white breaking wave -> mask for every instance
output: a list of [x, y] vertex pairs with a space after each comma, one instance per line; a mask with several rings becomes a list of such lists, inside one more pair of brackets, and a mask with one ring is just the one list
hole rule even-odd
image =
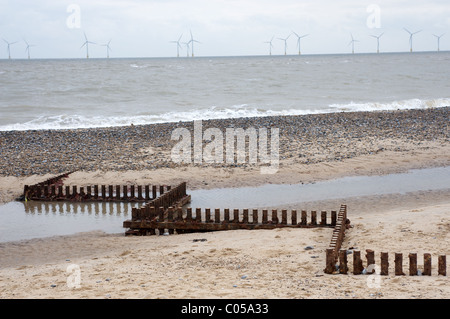
[[357, 112], [391, 110], [422, 109], [450, 106], [450, 98], [441, 98], [439, 99], [427, 100], [413, 99], [400, 101], [396, 101], [389, 103], [376, 103], [378, 102], [367, 103], [330, 104], [327, 108], [319, 109], [306, 109], [266, 110], [259, 109], [245, 105], [238, 105], [227, 108], [218, 108], [214, 106], [206, 109], [196, 109], [189, 111], [173, 111], [161, 114], [149, 115], [127, 116], [109, 116], [111, 117], [97, 116], [89, 117], [81, 115], [67, 115], [41, 116], [28, 122], [5, 125], [0, 127], [0, 131], [25, 130], [64, 129], [92, 128], [99, 127], [112, 127], [134, 125], [140, 125], [172, 122], [214, 119], [239, 118], [252, 117], [279, 116], [299, 115], [343, 112]]

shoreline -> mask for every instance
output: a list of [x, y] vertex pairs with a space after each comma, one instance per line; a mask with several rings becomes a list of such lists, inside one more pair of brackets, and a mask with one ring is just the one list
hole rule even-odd
[[[383, 276], [380, 288], [369, 288], [366, 276], [324, 275], [325, 251], [331, 236], [331, 229], [276, 229], [227, 231], [164, 236], [129, 237], [123, 235], [92, 232], [0, 244], [2, 259], [0, 269], [0, 298], [119, 298], [214, 298], [280, 298], [349, 299], [450, 298], [449, 276], [393, 276]], [[187, 180], [189, 189], [253, 186], [265, 184], [308, 183], [348, 176], [400, 173], [411, 169], [450, 166], [450, 148], [448, 127], [449, 107], [438, 110], [425, 110], [304, 116], [245, 120], [204, 121], [204, 127], [219, 127], [280, 126], [280, 165], [277, 174], [262, 175], [258, 166], [244, 165], [175, 165], [170, 162], [170, 131], [179, 124], [112, 129], [16, 133], [0, 133], [2, 157], [0, 163], [4, 173], [0, 178], [0, 204], [12, 200], [23, 191], [23, 184], [34, 184], [60, 173], [76, 170], [64, 183], [81, 186], [93, 183], [126, 183], [173, 184]], [[353, 227], [348, 230], [343, 244], [345, 248], [374, 249], [378, 257], [380, 251], [412, 253], [450, 254], [449, 189], [441, 191], [348, 198], [349, 218]], [[68, 265], [78, 265], [81, 271], [81, 287], [75, 288], [67, 286]], [[306, 202], [302, 208], [332, 209], [340, 200]], [[433, 271], [437, 271], [437, 259], [433, 259]], [[305, 250], [305, 246], [313, 246], [313, 250]], [[419, 267], [424, 266], [419, 256]]]

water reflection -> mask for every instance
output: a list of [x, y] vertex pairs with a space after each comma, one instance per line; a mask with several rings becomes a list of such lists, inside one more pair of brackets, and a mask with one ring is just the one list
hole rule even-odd
[[86, 203], [72, 202], [52, 202], [30, 201], [23, 202], [24, 210], [27, 214], [48, 214], [63, 215], [67, 214], [106, 215], [113, 215], [126, 217], [130, 215], [133, 208], [143, 205], [142, 203], [116, 202], [90, 202]]

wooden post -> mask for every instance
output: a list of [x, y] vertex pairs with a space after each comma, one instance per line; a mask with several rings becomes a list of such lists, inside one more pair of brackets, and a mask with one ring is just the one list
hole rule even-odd
[[121, 196], [120, 185], [116, 185], [116, 190], [115, 194], [116, 192], [115, 196], [116, 200], [121, 200]]
[[388, 254], [387, 252], [381, 252], [381, 268], [380, 275], [388, 275], [389, 271], [389, 267]]
[[277, 224], [279, 223], [278, 218], [278, 214], [276, 209], [273, 209], [272, 211], [272, 215], [271, 220], [273, 224]]
[[337, 211], [331, 211], [331, 226], [335, 226], [336, 225], [337, 217]]
[[297, 225], [297, 210], [292, 210], [291, 213], [291, 224], [293, 225]]
[[358, 275], [362, 273], [363, 269], [363, 267], [360, 252], [355, 250], [353, 253], [353, 273], [354, 275]]
[[432, 265], [431, 258], [431, 254], [427, 253], [425, 253], [424, 256], [424, 268], [423, 275], [426, 275], [431, 276], [431, 271]]
[[258, 224], [259, 222], [258, 209], [253, 209], [252, 216], [252, 223], [254, 224]]
[[394, 261], [395, 265], [395, 275], [397, 276], [401, 276], [405, 275], [403, 272], [403, 266], [402, 261], [403, 263], [403, 258], [402, 253], [395, 253], [395, 257]]
[[409, 275], [412, 276], [416, 276], [417, 274], [417, 253], [409, 253]]
[[307, 225], [307, 212], [304, 210], [302, 210], [301, 213], [301, 225]]
[[49, 192], [48, 193], [49, 187], [48, 185], [43, 185], [43, 192], [44, 198], [48, 198]]
[[326, 250], [326, 266], [324, 270], [325, 273], [330, 274], [334, 273], [335, 269], [335, 263], [336, 261], [335, 256], [334, 249], [330, 248]]
[[281, 224], [286, 225], [287, 223], [287, 211], [288, 210], [284, 209], [282, 211], [282, 219]]
[[157, 197], [157, 189], [156, 185], [152, 185], [152, 199], [156, 199]]
[[123, 185], [122, 188], [123, 192], [122, 190], [123, 195], [123, 197], [122, 195], [123, 200], [127, 200], [128, 198], [128, 187], [127, 185]]
[[347, 274], [348, 272], [348, 265], [347, 256], [347, 252], [345, 249], [341, 249], [339, 252], [339, 273], [342, 274]]
[[59, 198], [63, 198], [63, 186], [61, 185], [59, 186], [58, 187], [58, 196]]
[[159, 189], [160, 195], [160, 196], [164, 194], [164, 185], [160, 185]]
[[135, 185], [131, 185], [130, 194], [131, 192], [130, 196], [132, 200], [133, 199], [135, 198]]
[[[164, 207], [159, 207], [158, 215], [159, 215], [158, 221], [160, 222], [164, 222]], [[159, 234], [159, 235], [163, 235], [164, 233], [164, 229], [162, 228], [158, 228]]]
[[108, 196], [109, 195], [108, 197], [111, 199], [113, 199], [113, 185], [109, 185], [108, 188], [108, 194], [109, 192]]
[[188, 221], [192, 221], [192, 208], [190, 207], [189, 206], [186, 210], [187, 214], [186, 219]]
[[72, 195], [75, 196], [78, 194], [77, 190], [77, 186], [74, 185], [72, 188]]
[[[367, 267], [371, 266], [369, 265], [374, 265], [374, 266], [371, 267], [375, 267], [375, 262], [374, 251], [373, 250], [367, 249], [366, 251]], [[367, 274], [371, 274], [375, 273], [375, 269], [373, 268], [371, 270], [372, 271], [368, 271]]]
[[205, 211], [205, 222], [207, 223], [212, 222], [211, 217], [211, 212], [210, 208], [206, 208]]
[[441, 255], [439, 256], [438, 257], [438, 275], [446, 276], [446, 255]]
[[142, 190], [142, 185], [138, 185], [138, 199], [141, 200], [143, 199]]
[[230, 220], [230, 212], [228, 208], [226, 209], [224, 209], [224, 222], [228, 223]]
[[233, 222], [235, 223], [239, 223], [239, 209], [234, 209], [233, 211], [234, 215]]
[[196, 208], [196, 217], [195, 219], [197, 222], [201, 222], [202, 221], [201, 214], [201, 208]]
[[146, 200], [150, 200], [150, 189], [149, 185], [145, 185], [145, 198]]
[[215, 209], [215, 223], [218, 223], [219, 225], [220, 221], [220, 209]]
[[268, 210], [264, 209], [262, 212], [263, 216], [262, 214], [262, 222], [263, 224], [267, 224], [268, 222]]
[[320, 224], [322, 225], [326, 225], [327, 216], [327, 212], [325, 211], [321, 211], [321, 220]]
[[246, 224], [248, 223], [249, 219], [248, 209], [243, 209], [243, 218], [242, 222]]
[[53, 185], [51, 187], [51, 196], [54, 197], [56, 196], [56, 187], [57, 186]]
[[66, 186], [65, 189], [65, 195], [68, 200], [70, 197], [70, 186]]
[[316, 211], [311, 211], [311, 225], [317, 225], [317, 215]]
[[106, 199], [106, 187], [105, 185], [101, 185], [101, 187], [102, 199]]

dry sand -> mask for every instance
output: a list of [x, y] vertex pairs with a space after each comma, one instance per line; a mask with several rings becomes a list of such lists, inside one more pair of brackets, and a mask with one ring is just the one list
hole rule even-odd
[[[122, 234], [113, 235], [95, 232], [74, 235], [0, 244], [0, 298], [228, 298], [409, 298], [450, 299], [449, 277], [437, 276], [437, 256], [450, 254], [450, 190], [445, 191], [348, 199], [349, 217], [353, 226], [347, 232], [343, 248], [356, 247], [364, 258], [366, 248], [374, 250], [378, 261], [380, 251], [390, 252], [390, 275], [381, 277], [365, 275], [328, 275], [323, 273], [325, 262], [325, 251], [331, 238], [332, 228], [308, 229], [243, 230], [163, 236], [126, 237]], [[193, 167], [134, 172], [76, 172], [65, 182], [80, 185], [101, 179], [104, 183], [124, 181], [173, 184], [182, 180], [188, 180], [190, 188], [231, 187], [235, 186], [320, 180], [355, 174], [382, 174], [403, 171], [412, 168], [449, 165], [450, 160], [448, 146], [430, 143], [427, 147], [408, 152], [382, 153], [350, 159], [340, 162], [284, 166], [276, 175], [260, 175], [259, 170], [199, 168]], [[393, 255], [396, 251], [404, 254], [404, 272], [408, 273], [408, 252], [418, 252], [419, 269], [423, 269], [423, 253], [431, 253], [433, 258], [433, 276], [393, 276]], [[19, 194], [24, 184], [42, 180], [44, 176], [34, 176], [24, 178], [0, 177], [2, 193], [9, 199]], [[337, 207], [338, 201], [313, 204], [325, 209]], [[77, 273], [81, 281], [79, 288], [73, 286]], [[79, 268], [79, 273], [66, 271]], [[348, 264], [352, 267], [352, 259], [350, 254]], [[309, 251], [305, 246], [314, 246]]]

